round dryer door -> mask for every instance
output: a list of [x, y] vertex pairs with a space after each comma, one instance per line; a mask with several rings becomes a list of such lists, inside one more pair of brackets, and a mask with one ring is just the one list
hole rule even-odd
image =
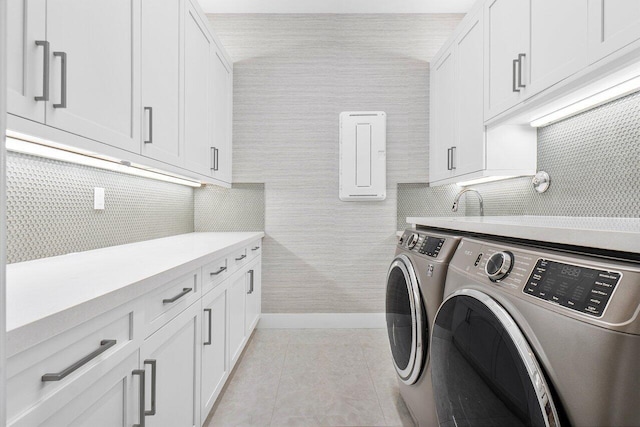
[[386, 295], [386, 319], [388, 332], [395, 368], [402, 381], [408, 384], [412, 384], [416, 382], [422, 370], [427, 349], [427, 333], [426, 316], [417, 278], [413, 267], [408, 257], [404, 255], [398, 255], [392, 263], [388, 271]]
[[517, 426], [550, 427], [559, 425], [557, 413], [543, 373], [528, 343], [517, 325], [508, 313], [493, 299], [484, 293], [473, 290], [461, 290], [456, 292], [441, 305], [434, 322], [431, 346], [431, 367], [433, 387], [440, 426], [464, 425], [469, 426]]

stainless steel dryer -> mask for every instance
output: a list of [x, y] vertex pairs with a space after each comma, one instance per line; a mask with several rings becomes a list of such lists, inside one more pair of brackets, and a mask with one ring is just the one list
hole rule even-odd
[[398, 374], [400, 392], [415, 421], [421, 426], [433, 426], [436, 422], [436, 417], [428, 366], [429, 335], [435, 314], [442, 300], [448, 264], [459, 242], [459, 237], [441, 233], [408, 229], [398, 241], [396, 255], [389, 268], [387, 278], [386, 305], [386, 319], [394, 366]]
[[463, 238], [451, 262], [445, 286], [445, 299], [436, 316], [432, 334], [431, 353], [432, 381], [440, 426], [640, 426], [640, 267], [635, 263], [549, 249]]

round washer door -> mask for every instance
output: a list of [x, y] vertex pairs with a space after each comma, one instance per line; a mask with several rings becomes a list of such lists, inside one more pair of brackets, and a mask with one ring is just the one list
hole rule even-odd
[[464, 425], [469, 426], [515, 426], [551, 427], [559, 425], [557, 413], [543, 373], [528, 342], [511, 316], [494, 300], [482, 292], [464, 289], [454, 293], [441, 305], [434, 322], [431, 346], [431, 363], [433, 387], [438, 417], [440, 426]]
[[407, 384], [414, 384], [419, 377], [423, 367], [427, 348], [427, 333], [426, 316], [417, 278], [410, 260], [406, 255], [398, 255], [391, 264], [387, 277], [386, 302], [386, 319], [389, 339], [395, 368], [401, 380]]

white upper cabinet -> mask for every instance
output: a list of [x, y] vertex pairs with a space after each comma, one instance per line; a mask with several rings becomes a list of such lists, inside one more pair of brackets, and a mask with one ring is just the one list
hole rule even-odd
[[527, 89], [528, 96], [535, 94], [574, 74], [586, 66], [588, 62], [587, 55], [588, 7], [586, 0], [532, 0], [530, 4], [531, 18], [531, 37], [530, 46], [531, 58], [526, 69], [529, 74]]
[[213, 176], [218, 179], [224, 182], [231, 183], [232, 171], [231, 165], [232, 159], [232, 106], [233, 104], [232, 69], [220, 51], [214, 43], [212, 54], [212, 65], [213, 69], [211, 86], [212, 90], [212, 132], [214, 155]]
[[483, 65], [484, 61], [483, 24], [482, 13], [479, 13], [472, 21], [464, 32], [456, 39], [455, 44], [456, 53], [455, 57], [456, 65], [455, 69], [456, 81], [456, 121], [457, 125], [456, 148], [452, 154], [452, 165], [457, 176], [483, 170], [485, 166], [484, 135], [484, 116], [483, 111], [484, 89]]
[[180, 164], [182, 160], [183, 147], [180, 129], [180, 101], [181, 85], [180, 58], [182, 50], [182, 41], [181, 32], [183, 12], [181, 8], [184, 3], [176, 0], [142, 0], [142, 124], [142, 154], [149, 157], [172, 164]]
[[46, 39], [46, 0], [12, 0], [7, 3], [7, 82], [8, 86], [7, 97], [7, 104], [8, 112], [34, 121], [45, 122], [45, 103], [48, 97], [48, 70], [46, 66], [50, 56], [50, 47]]
[[589, 61], [593, 63], [630, 44], [640, 39], [640, 1], [636, 0], [588, 0], [589, 14]]
[[455, 151], [456, 138], [455, 103], [455, 72], [454, 49], [452, 47], [443, 53], [440, 59], [436, 61], [431, 70], [431, 83], [430, 87], [431, 111], [430, 127], [431, 131], [430, 143], [429, 176], [431, 182], [447, 178], [453, 176], [452, 164], [452, 151]]
[[588, 64], [589, 6], [585, 0], [564, 0], [560, 2], [553, 0], [487, 0], [485, 4], [485, 17], [487, 22], [485, 51], [488, 59], [486, 66], [487, 74], [485, 112], [488, 120], [584, 69]]
[[8, 65], [7, 70], [9, 131], [93, 153], [225, 186], [231, 185], [233, 64], [212, 31], [206, 16], [195, 0], [115, 0], [100, 2], [81, 0], [12, 0], [8, 5]]
[[487, 59], [485, 66], [485, 70], [488, 81], [486, 88], [485, 110], [487, 119], [508, 109], [522, 100], [528, 80], [525, 71], [530, 60], [529, 39], [529, 0], [490, 0], [485, 3]]
[[188, 1], [185, 20], [185, 82], [184, 86], [185, 104], [184, 112], [185, 122], [185, 148], [186, 168], [208, 176], [213, 175], [215, 149], [212, 143], [211, 130], [212, 106], [211, 99], [212, 93], [210, 89], [212, 70], [211, 50], [213, 42], [203, 22], [192, 4]]
[[51, 126], [129, 151], [139, 152], [140, 130], [140, 77], [140, 2], [135, 0], [113, 0], [102, 2], [91, 2], [89, 8], [86, 0], [47, 0], [47, 39], [51, 47], [50, 66], [50, 100], [47, 104], [46, 123]]

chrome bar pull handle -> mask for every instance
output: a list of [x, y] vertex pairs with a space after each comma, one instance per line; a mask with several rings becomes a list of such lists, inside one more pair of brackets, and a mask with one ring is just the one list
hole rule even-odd
[[183, 289], [180, 293], [175, 296], [171, 298], [165, 299], [162, 300], [163, 304], [168, 304], [173, 303], [181, 298], [186, 295], [194, 289], [192, 288], [183, 288]]
[[526, 85], [522, 83], [522, 67], [523, 59], [525, 59], [526, 55], [527, 54], [522, 53], [518, 55], [518, 88], [524, 88], [527, 86]]
[[151, 107], [144, 107], [144, 110], [145, 114], [148, 110], [148, 118], [149, 116], [148, 123], [148, 139], [143, 141], [146, 144], [152, 144], [153, 142], [153, 108]]
[[212, 343], [212, 310], [211, 308], [208, 308], [204, 309], [204, 312], [208, 313], [208, 337], [207, 341], [202, 344], [205, 345], [211, 345]]
[[146, 359], [143, 363], [151, 366], [151, 410], [144, 412], [146, 416], [154, 416], [156, 413], [156, 373], [157, 367], [156, 360], [152, 359]]
[[452, 146], [454, 147], [451, 147], [451, 170], [455, 170], [456, 169], [455, 162], [455, 152], [457, 147], [456, 146]]
[[61, 380], [104, 352], [115, 345], [116, 345], [117, 341], [115, 340], [102, 340], [100, 343], [100, 347], [91, 353], [69, 366], [63, 370], [57, 373], [50, 373], [44, 374], [41, 378], [41, 382], [57, 381]]
[[260, 247], [260, 246], [257, 246], [255, 247], [250, 250], [255, 251], [261, 248]]
[[54, 108], [67, 108], [67, 52], [53, 52], [53, 56], [60, 57], [61, 61], [61, 98], [60, 103], [56, 104], [52, 104]]
[[247, 255], [245, 254], [244, 254], [239, 257], [234, 259], [237, 261], [240, 261], [247, 257]]
[[33, 98], [37, 101], [49, 101], [49, 90], [50, 68], [50, 43], [47, 41], [43, 41], [37, 40], [35, 42], [36, 46], [44, 46], [43, 53], [43, 96], [36, 96]]
[[210, 169], [215, 171], [215, 163], [216, 151], [215, 153], [216, 148], [215, 147], [211, 147], [211, 165]]
[[513, 61], [512, 76], [512, 91], [515, 92], [520, 92], [520, 91], [517, 87], [517, 77], [516, 77], [518, 66], [518, 59], [514, 59]]
[[447, 151], [447, 170], [452, 170], [451, 163], [451, 153], [452, 149], [450, 148], [448, 148]]
[[252, 294], [254, 290], [254, 270], [252, 269], [247, 272], [250, 274], [250, 285], [249, 289], [248, 294]]
[[220, 274], [226, 270], [227, 270], [227, 267], [220, 267], [220, 269], [214, 272], [211, 272], [210, 275], [211, 276], [219, 275]]
[[132, 371], [132, 375], [140, 377], [139, 384], [139, 424], [134, 424], [133, 427], [145, 427], [145, 369], [137, 369]]
[[216, 148], [215, 151], [215, 162], [216, 160], [215, 166], [215, 170], [218, 171], [219, 169], [219, 149]]

